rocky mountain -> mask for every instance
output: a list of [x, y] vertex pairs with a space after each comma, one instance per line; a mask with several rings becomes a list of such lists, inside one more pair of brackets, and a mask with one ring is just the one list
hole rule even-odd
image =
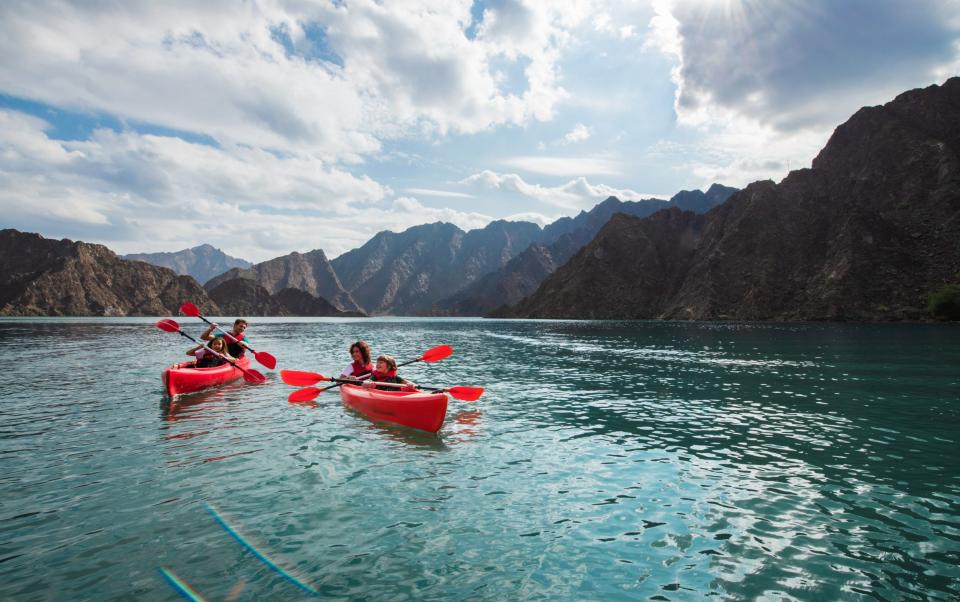
[[169, 268], [182, 275], [190, 275], [199, 282], [205, 282], [218, 275], [232, 268], [247, 268], [251, 266], [250, 262], [227, 255], [222, 251], [208, 244], [203, 244], [192, 248], [176, 252], [143, 253], [123, 255], [123, 259], [135, 261], [142, 261], [157, 266]]
[[287, 287], [272, 295], [266, 288], [247, 278], [236, 278], [225, 281], [211, 289], [208, 293], [211, 299], [217, 303], [225, 315], [246, 316], [312, 316], [335, 317], [362, 316], [361, 312], [344, 312], [339, 310], [324, 299], [316, 297], [305, 291]]
[[326, 300], [340, 311], [361, 311], [360, 307], [348, 291], [342, 285], [337, 273], [322, 250], [317, 249], [304, 254], [295, 252], [260, 263], [246, 269], [234, 268], [206, 282], [205, 287], [209, 292], [221, 284], [230, 280], [241, 278], [253, 281], [263, 287], [271, 294], [275, 294], [286, 288], [299, 289]]
[[497, 271], [488, 274], [471, 285], [437, 303], [433, 313], [448, 315], [484, 315], [505, 304], [513, 304], [533, 293], [546, 277], [569, 260], [580, 248], [589, 243], [614, 214], [620, 213], [641, 217], [649, 216], [663, 209], [675, 207], [703, 213], [725, 201], [738, 189], [714, 184], [705, 192], [699, 190], [679, 192], [668, 201], [656, 199], [623, 202], [615, 197], [610, 197], [587, 212], [583, 211], [574, 218], [562, 218], [545, 227], [539, 244], [532, 245]]
[[191, 300], [205, 313], [216, 315], [220, 310], [207, 296], [202, 288], [192, 277], [179, 275], [170, 269], [139, 262], [125, 261], [104, 246], [69, 240], [51, 240], [35, 234], [6, 229], [0, 231], [0, 315], [15, 316], [34, 315], [81, 316], [176, 315], [183, 300]]
[[368, 313], [411, 315], [427, 310], [439, 299], [468, 285], [483, 275], [499, 268], [540, 237], [540, 229], [535, 223], [496, 221], [484, 228], [464, 232], [452, 224], [436, 223], [412, 227], [400, 233], [381, 231], [364, 245], [335, 258], [332, 263], [345, 288]]
[[779, 184], [759, 181], [734, 194], [727, 202], [702, 216], [674, 209], [643, 219], [621, 215], [607, 224], [593, 241], [544, 281], [538, 290], [502, 315], [535, 317], [784, 320], [893, 320], [922, 318], [928, 295], [960, 277], [960, 78], [954, 77], [942, 85], [906, 92], [883, 106], [863, 108], [837, 129], [809, 168], [792, 172]]

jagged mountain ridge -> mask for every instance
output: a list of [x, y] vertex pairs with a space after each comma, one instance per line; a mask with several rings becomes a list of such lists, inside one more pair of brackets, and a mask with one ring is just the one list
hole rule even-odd
[[303, 254], [296, 252], [256, 264], [246, 269], [232, 269], [206, 282], [204, 286], [209, 292], [226, 281], [238, 278], [243, 278], [256, 282], [273, 295], [286, 288], [293, 288], [305, 291], [316, 297], [324, 298], [340, 311], [363, 311], [347, 290], [345, 290], [336, 272], [322, 250], [318, 249]]
[[142, 261], [156, 266], [169, 268], [181, 275], [189, 275], [201, 283], [206, 282], [212, 278], [232, 268], [249, 268], [253, 264], [245, 260], [227, 255], [223, 251], [208, 244], [202, 244], [192, 248], [174, 252], [141, 253], [122, 255], [122, 259], [133, 261]]
[[578, 250], [591, 241], [616, 212], [643, 217], [671, 207], [677, 207], [702, 213], [726, 201], [738, 189], [714, 183], [706, 192], [698, 190], [679, 192], [668, 201], [653, 199], [638, 201], [621, 201], [615, 197], [610, 197], [587, 212], [582, 212], [574, 218], [562, 218], [546, 227], [541, 238], [543, 243], [532, 245], [497, 271], [489, 274], [457, 293], [439, 301], [433, 312], [448, 315], [484, 315], [503, 305], [513, 304], [533, 293], [546, 277], [569, 260]]
[[13, 229], [0, 230], [0, 315], [15, 316], [110, 316], [175, 315], [184, 300], [190, 299], [205, 313], [216, 314], [220, 309], [208, 299], [201, 286], [192, 277], [179, 275], [170, 269], [141, 262], [125, 261], [105, 246], [77, 241], [47, 239], [37, 234], [20, 232]]
[[510, 222], [498, 220], [483, 228], [465, 232], [451, 224], [439, 222], [412, 227], [400, 233], [381, 231], [364, 245], [335, 258], [332, 263], [347, 289], [362, 307], [372, 314], [414, 314], [430, 307], [438, 299], [464, 287], [483, 275], [499, 268], [540, 237], [540, 227], [530, 222]]
[[323, 298], [319, 298], [299, 289], [285, 288], [274, 294], [252, 280], [245, 278], [235, 278], [221, 283], [208, 292], [209, 297], [216, 302], [226, 315], [250, 316], [310, 316], [333, 317], [352, 317], [365, 315], [359, 312], [346, 312], [339, 310]]
[[[755, 182], [704, 216], [674, 211], [641, 219], [619, 215], [604, 227], [594, 240], [546, 280], [536, 292], [500, 315], [565, 318], [643, 318], [777, 320], [892, 320], [921, 318], [928, 294], [959, 277], [960, 264], [960, 78], [951, 78], [940, 86], [908, 91], [885, 105], [861, 109], [836, 130], [808, 169], [791, 172], [781, 183]], [[664, 249], [681, 249], [685, 254], [667, 253]]]

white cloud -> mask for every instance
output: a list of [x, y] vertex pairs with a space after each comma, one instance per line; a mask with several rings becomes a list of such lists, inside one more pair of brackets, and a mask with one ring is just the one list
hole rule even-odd
[[575, 127], [569, 132], [563, 136], [562, 143], [567, 144], [575, 143], [589, 139], [592, 133], [590, 128], [581, 123], [577, 123]]
[[481, 190], [500, 191], [517, 194], [568, 210], [588, 209], [609, 196], [615, 196], [622, 200], [637, 200], [654, 197], [658, 195], [647, 195], [628, 189], [620, 189], [601, 184], [597, 185], [592, 184], [582, 177], [571, 180], [560, 186], [550, 187], [528, 183], [518, 174], [500, 174], [487, 169], [463, 180], [461, 184]]
[[[217, 148], [189, 143], [178, 138], [99, 130], [87, 141], [69, 141], [50, 139], [45, 121], [12, 111], [0, 111], [0, 210], [6, 224], [21, 229], [107, 244], [116, 251], [177, 250], [208, 241], [236, 255], [257, 261], [295, 250], [322, 248], [332, 256], [361, 244], [384, 226], [364, 218], [385, 201], [391, 191], [365, 176], [358, 177], [315, 158], [300, 156], [285, 157], [246, 147]], [[448, 221], [479, 222], [478, 215], [450, 213]], [[389, 221], [396, 210], [407, 220], [410, 212], [400, 207], [382, 210]]]
[[750, 0], [728, 0], [724, 2], [698, 2], [694, 0], [656, 0], [644, 47], [656, 49], [676, 62], [671, 74], [676, 87], [674, 108], [680, 125], [696, 132], [697, 143], [683, 146], [684, 154], [675, 154], [675, 168], [696, 175], [701, 186], [717, 181], [741, 187], [756, 179], [781, 179], [789, 170], [808, 166], [835, 128], [862, 106], [885, 103], [904, 90], [941, 80], [945, 66], [958, 63], [960, 31], [960, 0], [938, 0], [923, 4], [877, 3], [866, 0], [838, 3], [827, 0], [800, 2], [761, 3]]
[[539, 174], [558, 176], [568, 176], [572, 174], [585, 175], [621, 175], [623, 168], [621, 164], [617, 159], [606, 157], [560, 157], [538, 156], [519, 156], [504, 159], [501, 164]]
[[[97, 111], [183, 131], [206, 134], [225, 145], [240, 144], [314, 155], [325, 159], [354, 161], [380, 149], [384, 138], [454, 132], [472, 133], [503, 124], [519, 124], [552, 118], [557, 102], [566, 96], [556, 78], [562, 48], [571, 40], [569, 31], [589, 14], [584, 2], [529, 3], [506, 1], [490, 2], [474, 40], [464, 35], [471, 22], [471, 0], [431, 0], [414, 4], [356, 0], [349, 3], [249, 3], [239, 7], [231, 1], [70, 5], [54, 1], [0, 4], [0, 91], [70, 109]], [[498, 57], [524, 62], [525, 91], [512, 94], [499, 86], [491, 62]]]
[[484, 227], [494, 220], [490, 216], [474, 212], [462, 212], [447, 208], [435, 208], [424, 206], [416, 199], [409, 197], [399, 197], [393, 202], [392, 211], [389, 217], [390, 230], [398, 232], [414, 225], [439, 221], [451, 223], [464, 230], [469, 230]]
[[919, 4], [860, 0], [838, 3], [831, 0], [815, 0], [772, 3], [743, 0], [704, 2], [696, 0], [656, 0], [647, 43], [678, 62], [673, 74], [677, 89], [675, 108], [680, 122], [698, 126], [731, 119], [731, 113], [783, 132], [815, 128], [833, 128], [862, 106], [885, 102], [905, 89], [935, 83], [942, 68], [958, 59], [956, 43], [960, 35], [960, 0], [936, 0]]
[[416, 188], [408, 188], [404, 191], [416, 195], [438, 197], [461, 198], [474, 198], [474, 195], [453, 191], [432, 189]]

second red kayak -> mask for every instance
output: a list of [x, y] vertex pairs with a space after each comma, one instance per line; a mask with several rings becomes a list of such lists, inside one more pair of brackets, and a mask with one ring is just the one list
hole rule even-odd
[[[229, 363], [210, 368], [194, 368], [194, 361], [172, 365], [163, 371], [162, 376], [167, 392], [171, 397], [177, 395], [197, 392], [212, 387], [234, 381], [243, 377], [243, 372]], [[250, 360], [246, 356], [236, 361], [236, 364], [245, 369], [249, 368]]]
[[448, 400], [444, 393], [436, 393], [376, 390], [347, 384], [340, 388], [343, 404], [372, 419], [390, 422], [416, 429], [436, 433], [441, 427], [444, 421]]

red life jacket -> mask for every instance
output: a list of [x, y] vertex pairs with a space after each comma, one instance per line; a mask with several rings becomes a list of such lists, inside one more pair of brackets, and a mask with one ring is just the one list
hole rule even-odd
[[397, 370], [389, 370], [387, 373], [382, 373], [376, 370], [373, 370], [371, 376], [371, 380], [375, 382], [387, 382], [398, 383], [402, 381], [397, 375]]
[[365, 365], [358, 362], [353, 362], [351, 365], [352, 370], [350, 375], [354, 377], [359, 377], [370, 373], [374, 371], [372, 363], [365, 364]]

